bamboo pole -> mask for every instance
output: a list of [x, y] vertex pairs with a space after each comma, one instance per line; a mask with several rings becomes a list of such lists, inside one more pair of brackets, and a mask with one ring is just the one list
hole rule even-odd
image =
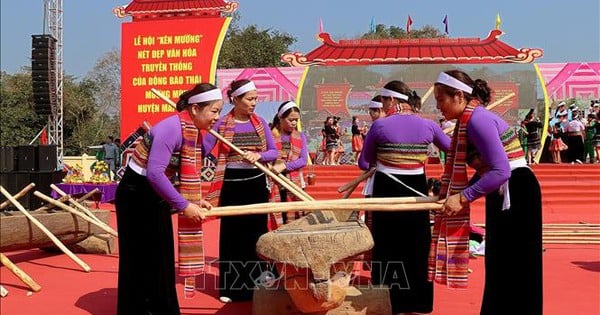
[[[274, 173], [261, 163], [257, 161], [254, 165], [277, 182], [279, 184], [295, 195], [297, 197], [302, 200], [307, 200], [307, 197], [300, 193], [295, 189], [295, 185], [290, 185], [285, 181], [280, 178]], [[243, 155], [246, 153], [234, 145], [214, 130], [210, 129], [212, 130], [208, 130], [209, 133], [225, 144], [237, 153]], [[162, 100], [174, 107], [177, 105], [171, 100], [165, 96], [159, 91], [154, 88], [151, 88], [151, 92], [153, 93]]]
[[556, 239], [557, 240], [572, 240], [591, 241], [596, 241], [600, 242], [600, 238], [598, 237], [580, 237], [562, 236], [543, 236], [543, 239], [552, 240]]
[[341, 186], [337, 189], [338, 193], [341, 193], [346, 191], [350, 189], [354, 189], [363, 181], [367, 179], [374, 174], [376, 170], [375, 168], [372, 168], [367, 171], [365, 171], [356, 178], [349, 182]]
[[91, 268], [74, 254], [55, 236], [42, 224], [36, 219], [31, 215], [28, 212], [25, 208], [4, 189], [4, 187], [0, 186], [0, 192], [14, 205], [34, 224], [48, 236], [57, 247], [58, 247], [74, 261], [87, 272], [91, 272]]
[[[257, 161], [253, 163], [254, 165], [282, 186], [292, 193], [301, 200], [308, 201], [309, 199], [302, 194], [297, 191], [294, 186], [290, 185], [285, 181], [280, 178], [274, 173], [261, 163]], [[238, 153], [239, 154], [244, 156], [245, 152], [238, 148], [214, 130], [210, 129], [209, 133]]]
[[[22, 197], [28, 193], [28, 191], [35, 187], [35, 183], [31, 183], [25, 187], [15, 195], [14, 196], [15, 199], [18, 199]], [[0, 204], [0, 210], [5, 208], [6, 207], [10, 204], [10, 201], [8, 199]]]
[[424, 104], [425, 102], [430, 96], [433, 93], [435, 85], [433, 85], [428, 89], [421, 99], [421, 103]]
[[276, 175], [282, 180], [288, 183], [289, 186], [290, 184], [290, 187], [294, 188], [295, 192], [294, 195], [301, 194], [299, 195], [303, 195], [307, 201], [312, 200], [316, 200], [305, 191], [300, 187], [299, 188], [296, 184], [283, 174], [280, 173]]
[[[498, 100], [497, 100], [493, 103], [486, 106], [487, 111], [492, 109], [509, 99], [515, 96], [515, 94], [513, 91], [502, 98]], [[455, 126], [453, 126], [443, 130], [443, 132], [447, 134], [454, 131]]]
[[[93, 188], [95, 189], [87, 193], [81, 197], [77, 199], [77, 202], [82, 202], [88, 199], [96, 193], [99, 192], [99, 188]], [[45, 205], [38, 208], [32, 211], [48, 211], [53, 209], [58, 206], [52, 204], [45, 204]], [[57, 200], [64, 203], [68, 201], [68, 200], [71, 196], [69, 195], [65, 195], [67, 196], [62, 196], [59, 198], [55, 200]]]
[[575, 244], [594, 245], [600, 245], [600, 241], [587, 241], [567, 240], [543, 240], [543, 244]]
[[38, 292], [41, 290], [41, 286], [37, 283], [26, 273], [17, 266], [7, 257], [4, 254], [0, 253], [0, 262], [10, 270], [14, 274], [34, 292]]
[[591, 231], [571, 231], [568, 230], [564, 231], [543, 231], [543, 235], [600, 235], [600, 231], [593, 230]]
[[[354, 199], [348, 199], [321, 201], [301, 201], [281, 203], [265, 203], [237, 206], [216, 207], [204, 213], [206, 217], [217, 216], [228, 216], [254, 214], [262, 214], [291, 211], [318, 211], [325, 209], [335, 211], [352, 211], [356, 210], [371, 211], [421, 211], [440, 210], [443, 204], [435, 202], [435, 198], [415, 197], [402, 197], [400, 198], [376, 198]], [[413, 200], [407, 200], [403, 198], [410, 198]]]
[[45, 195], [38, 191], [34, 191], [34, 195], [47, 202], [55, 205], [67, 211], [80, 217], [86, 221], [97, 226], [108, 233], [118, 238], [118, 233], [108, 225], [96, 218], [96, 220], [77, 210], [64, 203]]
[[63, 196], [69, 196], [69, 197], [68, 201], [73, 205], [84, 213], [92, 219], [96, 221], [97, 222], [99, 222], [104, 223], [96, 217], [89, 209], [83, 206], [75, 200], [70, 196], [60, 189], [60, 188], [53, 184], [49, 186], [60, 195]]

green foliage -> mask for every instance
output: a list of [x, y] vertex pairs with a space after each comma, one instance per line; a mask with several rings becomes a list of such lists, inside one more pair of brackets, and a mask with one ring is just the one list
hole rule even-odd
[[47, 118], [36, 114], [33, 108], [33, 99], [31, 75], [24, 72], [13, 75], [2, 72], [0, 82], [0, 145], [5, 146], [27, 145], [47, 123]]
[[288, 66], [288, 64], [281, 62], [280, 58], [282, 54], [289, 51], [289, 46], [296, 42], [296, 38], [286, 33], [270, 29], [261, 30], [255, 25], [250, 25], [244, 28], [240, 28], [237, 24], [238, 17], [234, 16], [234, 20], [231, 24], [223, 43], [219, 58], [217, 67], [220, 69], [239, 68], [272, 67], [279, 67]]
[[[377, 24], [375, 28], [375, 32], [369, 32], [364, 34], [359, 38], [366, 39], [381, 39], [404, 38], [408, 38], [408, 34], [405, 29], [394, 25], [388, 26], [381, 24]], [[444, 33], [438, 29], [430, 25], [426, 25], [419, 29], [415, 28], [411, 29], [410, 38], [434, 38], [447, 37]]]
[[[65, 76], [63, 80], [63, 143], [64, 155], [79, 155], [87, 151], [88, 146], [97, 145], [109, 135], [118, 134], [119, 120], [101, 111], [96, 101], [99, 88], [98, 83], [87, 79], [77, 82], [73, 76]], [[30, 143], [41, 129], [48, 124], [48, 116], [37, 115], [34, 109], [33, 102], [31, 73], [27, 68], [16, 74], [2, 73], [0, 91], [0, 145], [7, 146], [25, 145]]]

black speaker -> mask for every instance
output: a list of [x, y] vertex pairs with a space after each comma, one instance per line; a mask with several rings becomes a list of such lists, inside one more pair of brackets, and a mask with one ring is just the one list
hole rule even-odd
[[48, 115], [52, 113], [52, 108], [56, 106], [56, 76], [55, 67], [56, 59], [55, 52], [56, 40], [50, 35], [32, 35], [32, 85], [34, 97], [34, 108], [36, 113], [40, 115]]
[[[51, 197], [51, 191], [50, 185], [53, 184], [54, 171], [46, 172], [41, 171], [39, 172], [33, 172], [29, 173], [29, 182], [35, 184], [35, 189], [45, 195]], [[34, 195], [33, 195], [29, 201], [29, 209], [34, 210], [46, 204], [46, 202]]]
[[[16, 194], [15, 189], [16, 191], [16, 184], [15, 177], [13, 172], [0, 172], [0, 185], [5, 188], [7, 192], [8, 192], [12, 195]], [[8, 203], [10, 204], [4, 209], [11, 210], [17, 210], [17, 208], [13, 206], [12, 207], [12, 203]], [[7, 199], [4, 195], [0, 195], [0, 202], [3, 202], [7, 200]]]
[[[13, 195], [14, 195], [31, 183], [30, 172], [11, 172], [9, 178], [9, 180], [13, 182], [13, 186], [12, 187], [13, 191], [8, 191]], [[20, 198], [18, 200], [25, 209], [30, 209], [30, 204], [31, 198], [38, 198], [32, 195], [33, 191], [29, 191], [27, 194]], [[16, 206], [12, 207], [17, 210]]]
[[37, 165], [36, 170], [41, 171], [55, 171], [57, 168], [57, 145], [40, 145], [36, 147], [37, 152], [36, 157]]
[[15, 171], [15, 158], [14, 151], [13, 147], [7, 146], [4, 146], [0, 147], [0, 173]]
[[19, 146], [15, 147], [16, 151], [15, 153], [17, 157], [16, 160], [17, 161], [16, 170], [21, 172], [30, 171], [36, 171], [36, 150], [35, 146], [29, 145]]

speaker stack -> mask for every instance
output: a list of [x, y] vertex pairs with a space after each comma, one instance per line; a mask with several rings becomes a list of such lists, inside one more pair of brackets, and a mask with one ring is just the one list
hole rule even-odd
[[[56, 171], [57, 167], [57, 149], [56, 145], [21, 145], [23, 146], [5, 147], [0, 147], [0, 184], [13, 196], [30, 183], [37, 185], [23, 197], [18, 200], [26, 209], [33, 210], [43, 205], [43, 201], [33, 195], [33, 191], [36, 190], [44, 194], [50, 196], [51, 192], [50, 184], [61, 182], [61, 178], [62, 172]], [[12, 204], [7, 208], [10, 210], [17, 210]], [[4, 196], [0, 196], [1, 201], [5, 200]]]
[[36, 113], [40, 115], [50, 115], [53, 108], [57, 105], [56, 92], [56, 39], [50, 35], [32, 35], [32, 84], [34, 99], [34, 108]]

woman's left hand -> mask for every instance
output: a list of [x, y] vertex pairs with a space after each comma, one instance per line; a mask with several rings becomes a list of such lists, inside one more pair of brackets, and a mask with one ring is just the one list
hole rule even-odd
[[273, 165], [271, 168], [273, 172], [279, 174], [286, 170], [286, 166], [284, 161], [282, 160], [277, 160]]
[[444, 213], [449, 216], [453, 216], [455, 215], [465, 208], [468, 204], [468, 202], [465, 203], [461, 202], [461, 194], [459, 193], [457, 194], [451, 195], [451, 196], [447, 198], [441, 210]]
[[244, 159], [250, 163], [253, 164], [261, 159], [262, 157], [259, 153], [248, 151], [247, 150], [243, 156]]

